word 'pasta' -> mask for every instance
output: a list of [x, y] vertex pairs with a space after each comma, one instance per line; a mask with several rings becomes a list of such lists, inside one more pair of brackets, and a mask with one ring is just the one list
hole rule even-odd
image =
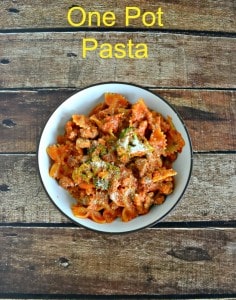
[[72, 207], [73, 214], [80, 218], [89, 218], [98, 223], [109, 223], [120, 217], [122, 221], [127, 222], [140, 215], [147, 214], [153, 205], [161, 205], [165, 200], [167, 195], [172, 194], [174, 187], [174, 177], [177, 173], [172, 167], [173, 162], [177, 159], [177, 155], [181, 152], [185, 144], [181, 135], [175, 128], [170, 117], [165, 118], [159, 113], [148, 108], [143, 99], [139, 99], [135, 104], [131, 104], [124, 96], [114, 93], [105, 93], [104, 102], [95, 107], [88, 116], [76, 114], [66, 123], [64, 134], [57, 137], [57, 144], [48, 146], [47, 152], [53, 162], [48, 173], [77, 200]]

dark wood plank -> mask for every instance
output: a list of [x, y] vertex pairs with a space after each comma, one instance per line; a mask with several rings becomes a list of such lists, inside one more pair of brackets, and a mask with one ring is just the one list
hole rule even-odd
[[[74, 87], [79, 88], [102, 81], [126, 81], [150, 87], [165, 87], [235, 88], [236, 74], [234, 69], [235, 61], [235, 43], [234, 38], [202, 36], [148, 32], [110, 32], [69, 32], [65, 33], [59, 32], [48, 32], [46, 33], [33, 33], [1, 34], [0, 46], [1, 59], [0, 68], [0, 88], [23, 88], [46, 87]], [[97, 40], [99, 45], [103, 43], [109, 43], [113, 45], [120, 43], [127, 44], [130, 39], [134, 45], [141, 43], [148, 45], [148, 58], [144, 59], [131, 58], [127, 57], [122, 59], [112, 58], [103, 59], [99, 55], [99, 50], [90, 52], [82, 59], [82, 43], [85, 38], [92, 38]], [[132, 49], [133, 53], [134, 57], [135, 49]]]
[[[234, 209], [236, 196], [235, 185], [235, 173], [236, 163], [235, 154], [196, 154], [194, 157], [194, 165], [192, 177], [188, 188], [183, 198], [177, 206], [163, 222], [183, 222], [204, 221], [230, 221], [235, 220], [235, 213]], [[44, 190], [37, 174], [37, 163], [35, 155], [0, 155], [0, 162], [1, 177], [0, 186], [1, 201], [0, 212], [0, 223], [4, 224], [17, 222], [22, 223], [67, 223], [70, 221], [62, 215], [54, 206], [49, 199]]]
[[[96, 295], [71, 295], [68, 297], [67, 295], [66, 298], [68, 300], [98, 300], [98, 297], [102, 297], [103, 300], [117, 300], [115, 299], [122, 300], [131, 300], [135, 298], [137, 300], [152, 300], [163, 299], [163, 296], [157, 296], [143, 295], [139, 296], [139, 295], [134, 296], [130, 295], [125, 296], [121, 295], [117, 296], [118, 295], [104, 295], [100, 296]], [[206, 297], [206, 295], [201, 296], [199, 297], [198, 295], [197, 299], [201, 299], [208, 300], [215, 299], [216, 296], [218, 300], [235, 300], [236, 298], [232, 296], [232, 297], [227, 295], [224, 297], [218, 294], [216, 295], [210, 295]], [[43, 300], [46, 298], [51, 297], [49, 298], [54, 298], [54, 296], [52, 295], [42, 295], [42, 298], [37, 295], [34, 299], [31, 294], [31, 296], [29, 299], [27, 296], [24, 298], [20, 297], [21, 300]], [[7, 298], [1, 298], [1, 300], [18, 300], [19, 298], [19, 294], [15, 295], [11, 295], [11, 297]], [[173, 295], [171, 296], [172, 295], [167, 296], [165, 295], [164, 299], [167, 300], [173, 300]], [[192, 295], [187, 295], [184, 299], [186, 298], [189, 299], [195, 297]], [[175, 296], [174, 299], [179, 299], [178, 296]], [[58, 294], [56, 299], [60, 298], [61, 294], [58, 298]], [[14, 298], [17, 297], [18, 295], [18, 298]], [[182, 298], [180, 299], [183, 299], [183, 295]]]
[[0, 233], [0, 251], [1, 255], [0, 266], [0, 292], [5, 293], [18, 293], [38, 295], [43, 294], [54, 295], [58, 294], [71, 295], [87, 294], [98, 295], [165, 295], [176, 294], [180, 295], [193, 294], [198, 295], [205, 294], [231, 294], [236, 292], [235, 277], [235, 229], [193, 229], [189, 230], [183, 229], [149, 229], [136, 233], [124, 235], [107, 235], [94, 233], [84, 229], [72, 228], [27, 228], [2, 227]]
[[[75, 300], [79, 299], [82, 300], [98, 300], [98, 295], [71, 295], [68, 297], [67, 295], [66, 298], [68, 300]], [[124, 296], [118, 295], [120, 296], [112, 295], [108, 295], [106, 296], [102, 295], [102, 299], [105, 300], [117, 300], [115, 299], [122, 300], [130, 300], [134, 299], [134, 296]], [[143, 295], [139, 296], [140, 295], [136, 296], [135, 297], [136, 300], [154, 300], [161, 299], [164, 297], [160, 296], [151, 296], [147, 295], [145, 296]], [[22, 300], [32, 300], [36, 299], [39, 300], [43, 300], [48, 297], [50, 297], [47, 295], [44, 296], [45, 298], [42, 297], [42, 298], [37, 295], [34, 299], [31, 295], [31, 298], [20, 298]], [[220, 296], [221, 295], [216, 295], [217, 296], [217, 300], [235, 300], [236, 298], [228, 296], [224, 297]], [[200, 297], [197, 297], [197, 299], [202, 299], [207, 300], [214, 299], [215, 295], [213, 295], [213, 299], [211, 295], [210, 294], [207, 298], [205, 294], [204, 296]], [[13, 297], [9, 298], [1, 298], [1, 300], [18, 300], [19, 298], [15, 298], [11, 295]], [[166, 296], [166, 294], [164, 300], [173, 300], [173, 296]], [[193, 298], [193, 296], [191, 295], [187, 295], [187, 299]], [[178, 299], [175, 295], [174, 299]], [[55, 298], [51, 295], [50, 298]], [[57, 299], [59, 298], [57, 295]]]
[[[224, 151], [236, 149], [235, 125], [236, 126], [235, 112], [236, 102], [236, 91], [226, 91], [196, 90], [156, 89], [151, 90], [163, 97], [173, 105], [180, 114], [185, 122], [189, 131], [195, 151], [215, 151], [220, 150]], [[0, 152], [35, 152], [41, 131], [47, 119], [57, 106], [70, 96], [79, 90], [73, 89], [60, 89], [58, 90], [20, 91], [0, 91], [0, 117], [1, 137]]]
[[[0, 28], [5, 29], [46, 28], [65, 28], [69, 27], [66, 16], [69, 8], [74, 5], [81, 6], [87, 12], [96, 11], [102, 14], [107, 11], [111, 11], [115, 13], [116, 19], [116, 23], [114, 27], [125, 27], [125, 7], [133, 6], [139, 8], [142, 13], [149, 11], [155, 13], [160, 6], [163, 12], [162, 22], [164, 27], [158, 26], [158, 23], [155, 23], [152, 28], [161, 29], [188, 30], [205, 31], [236, 32], [235, 11], [234, 0], [224, 0], [213, 1], [209, 0], [203, 1], [186, 0], [178, 1], [158, 1], [152, 0], [147, 2], [145, 1], [133, 0], [131, 4], [128, 0], [109, 1], [109, 3], [100, 0], [92, 4], [87, 1], [83, 0], [78, 3], [71, 1], [59, 0], [55, 6], [55, 1], [47, 1], [47, 6], [43, 0], [37, 1], [37, 6], [29, 0], [26, 0], [22, 3], [15, 3], [9, 0], [5, 0], [2, 4], [0, 14]], [[143, 25], [141, 17], [137, 20], [135, 20], [128, 26], [132, 28], [147, 28]], [[96, 27], [95, 21], [91, 27]], [[102, 23], [101, 27], [106, 28]], [[86, 27], [86, 23], [81, 27]], [[150, 22], [150, 17], [147, 21]]]
[[236, 149], [236, 134], [235, 130], [236, 124], [236, 95], [235, 91], [189, 90], [156, 90], [156, 93], [159, 94], [171, 103], [181, 115], [186, 124], [192, 140], [194, 151], [211, 151], [224, 150], [222, 151], [232, 150], [232, 151]]

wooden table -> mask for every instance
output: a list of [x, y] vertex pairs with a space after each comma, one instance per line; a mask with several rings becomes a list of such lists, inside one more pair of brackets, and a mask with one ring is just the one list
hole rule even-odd
[[[74, 27], [67, 23], [67, 13], [69, 8], [78, 3], [63, 0], [55, 1], [14, 1], [1, 1], [0, 20], [0, 127], [1, 131], [0, 160], [1, 177], [0, 186], [0, 297], [30, 299], [51, 298], [114, 299], [139, 299], [236, 298], [235, 262], [236, 256], [235, 203], [236, 199], [235, 160], [236, 140], [235, 136], [236, 114], [235, 96], [236, 78], [236, 17], [235, 0], [201, 1], [188, 0], [172, 1], [121, 1], [97, 1], [92, 4], [84, 0], [78, 2], [85, 11], [114, 12], [116, 19], [114, 26], [99, 26], [95, 23]], [[153, 227], [135, 233], [122, 235], [110, 235], [92, 232], [74, 225], [55, 208], [45, 193], [38, 176], [36, 154], [40, 133], [48, 117], [58, 105], [71, 95], [88, 85], [108, 81], [121, 81], [141, 85], [165, 98], [174, 106], [183, 117], [192, 139], [194, 151], [194, 167], [190, 184], [182, 200], [175, 210], [162, 222]], [[98, 51], [89, 51], [86, 58], [82, 58], [82, 41], [87, 38], [95, 39], [100, 43], [126, 43], [130, 39], [134, 43], [145, 43], [148, 47], [148, 59], [131, 58], [100, 58]], [[126, 7], [137, 7], [142, 12], [154, 12], [161, 6], [163, 13], [162, 25], [145, 26], [140, 18], [125, 26], [125, 11]], [[153, 14], [147, 13], [145, 21], [150, 25]]]

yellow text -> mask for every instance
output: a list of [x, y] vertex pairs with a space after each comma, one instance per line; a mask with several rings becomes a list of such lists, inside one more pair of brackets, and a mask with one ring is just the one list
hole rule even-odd
[[89, 27], [93, 26], [97, 26], [99, 27], [102, 25], [109, 27], [114, 26], [116, 21], [116, 17], [114, 13], [110, 11], [105, 12], [102, 14], [96, 11], [92, 12], [86, 12], [82, 7], [78, 6], [74, 6], [68, 10], [67, 19], [69, 24], [74, 27], [79, 27], [85, 25], [89, 26]]
[[104, 59], [115, 58], [119, 59], [123, 58], [127, 58], [138, 59], [148, 58], [148, 48], [146, 44], [142, 43], [134, 44], [132, 40], [130, 38], [126, 44], [122, 43], [118, 43], [114, 45], [113, 45], [109, 43], [103, 43], [99, 44], [97, 40], [93, 38], [84, 38], [82, 44], [82, 57], [87, 59], [88, 53], [96, 51], [98, 53], [99, 57]]
[[144, 26], [149, 27], [153, 27], [151, 26], [157, 25], [161, 27], [163, 26], [162, 15], [164, 14], [160, 6], [157, 11], [155, 13], [150, 11], [149, 11], [142, 13], [141, 14], [141, 9], [138, 7], [126, 7], [125, 18], [125, 26], [130, 26], [132, 22], [132, 21], [140, 19]]

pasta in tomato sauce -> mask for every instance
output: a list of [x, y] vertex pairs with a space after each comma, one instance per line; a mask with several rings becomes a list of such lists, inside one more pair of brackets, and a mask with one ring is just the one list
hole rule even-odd
[[50, 167], [49, 174], [58, 181], [59, 185], [68, 191], [76, 201], [72, 208], [73, 214], [80, 218], [89, 218], [98, 223], [110, 223], [119, 217], [122, 221], [127, 222], [140, 215], [147, 214], [153, 205], [161, 205], [169, 194], [174, 191], [174, 176], [178, 173], [171, 167], [185, 144], [181, 135], [175, 128], [170, 117], [165, 118], [159, 113], [148, 108], [143, 99], [139, 99], [135, 104], [131, 104], [123, 95], [115, 93], [105, 93], [104, 101], [93, 108], [88, 116], [75, 114], [66, 122], [64, 134], [57, 137], [57, 143], [47, 147], [47, 152], [51, 159], [52, 163]]

